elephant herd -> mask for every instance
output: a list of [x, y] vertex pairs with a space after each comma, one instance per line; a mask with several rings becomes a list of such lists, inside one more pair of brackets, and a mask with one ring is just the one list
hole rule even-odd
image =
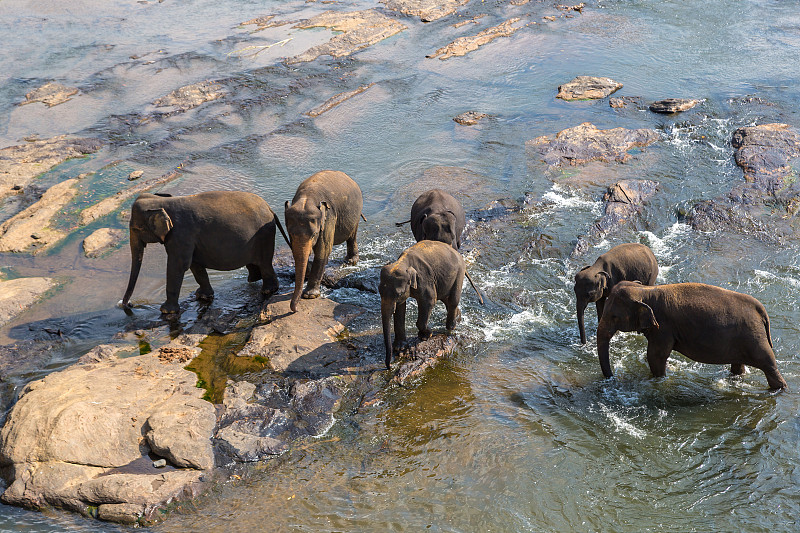
[[[358, 263], [357, 231], [362, 215], [363, 198], [359, 185], [343, 172], [324, 170], [301, 182], [293, 199], [285, 205], [286, 232], [267, 202], [252, 192], [220, 191], [177, 197], [166, 194], [141, 194], [132, 205], [130, 222], [131, 274], [121, 305], [128, 307], [142, 263], [145, 245], [160, 242], [167, 251], [166, 298], [160, 312], [170, 314], [179, 312], [178, 297], [185, 272], [190, 269], [199, 286], [195, 294], [199, 300], [210, 300], [214, 295], [206, 269], [229, 271], [246, 266], [250, 283], [262, 279], [262, 293], [268, 298], [278, 290], [278, 280], [272, 265], [277, 227], [292, 250], [295, 267], [295, 286], [289, 307], [295, 312], [300, 298], [318, 298], [324, 269], [334, 245], [347, 242], [346, 263]], [[777, 368], [770, 334], [769, 319], [762, 303], [750, 296], [701, 283], [655, 284], [659, 266], [650, 248], [640, 244], [624, 244], [614, 247], [575, 275], [576, 310], [581, 342], [585, 344], [584, 311], [589, 302], [595, 302], [598, 316], [597, 350], [603, 375], [610, 378], [609, 341], [617, 331], [642, 333], [648, 339], [647, 360], [654, 377], [665, 376], [667, 358], [674, 349], [699, 363], [730, 364], [732, 374], [743, 374], [745, 365], [763, 370], [771, 389], [786, 388], [786, 383]], [[465, 275], [472, 284], [459, 249], [465, 224], [465, 210], [453, 196], [437, 188], [423, 193], [412, 205], [409, 223], [417, 243], [404, 250], [397, 260], [381, 268], [379, 288], [386, 365], [388, 369], [394, 352], [405, 344], [406, 299], [413, 297], [418, 303], [417, 330], [421, 340], [430, 337], [429, 318], [436, 301], [442, 301], [447, 309], [446, 330], [454, 329], [460, 316], [459, 304]], [[306, 273], [312, 252], [311, 271]]]

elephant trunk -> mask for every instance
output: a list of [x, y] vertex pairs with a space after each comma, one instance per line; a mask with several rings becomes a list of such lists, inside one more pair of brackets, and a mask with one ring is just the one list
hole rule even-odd
[[605, 378], [609, 378], [613, 375], [610, 364], [609, 355], [609, 348], [611, 337], [613, 336], [614, 332], [609, 333], [602, 331], [598, 328], [597, 341], [597, 351], [602, 372]]
[[581, 344], [586, 344], [586, 336], [584, 324], [584, 316], [585, 310], [588, 304], [588, 300], [578, 299], [576, 305], [576, 310], [577, 318], [579, 329], [580, 334]]
[[309, 256], [310, 256], [313, 244], [310, 239], [303, 239], [299, 237], [295, 237], [291, 239], [292, 245], [292, 252], [295, 265], [295, 286], [293, 295], [290, 304], [290, 308], [292, 312], [296, 312], [297, 308], [297, 304], [301, 296], [305, 279], [306, 272]]
[[144, 251], [146, 244], [132, 231], [130, 235], [131, 259], [131, 266], [129, 282], [122, 301], [122, 306], [127, 308], [131, 296], [134, 290], [138, 277], [143, 260]]
[[391, 322], [396, 309], [396, 302], [386, 301], [382, 301], [381, 308], [381, 313], [383, 333], [385, 348], [385, 360], [386, 368], [389, 369], [393, 353], [391, 330]]

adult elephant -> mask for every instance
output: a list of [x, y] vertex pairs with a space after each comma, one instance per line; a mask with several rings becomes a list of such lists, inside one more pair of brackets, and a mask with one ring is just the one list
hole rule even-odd
[[745, 364], [759, 369], [765, 373], [770, 388], [779, 389], [788, 386], [778, 370], [770, 335], [770, 322], [764, 306], [751, 296], [700, 283], [682, 283], [649, 287], [637, 283], [622, 281], [615, 286], [608, 298], [597, 331], [597, 351], [603, 375], [607, 378], [612, 376], [609, 355], [610, 340], [617, 331], [636, 331], [644, 334], [648, 341], [647, 360], [653, 376], [660, 377], [665, 375], [668, 356], [674, 350], [698, 362], [716, 364], [730, 364], [732, 374], [743, 374]]
[[255, 194], [235, 191], [213, 191], [187, 196], [173, 196], [166, 194], [141, 194], [132, 204], [130, 224], [131, 268], [129, 282], [121, 304], [128, 306], [139, 274], [146, 245], [152, 243], [162, 243], [167, 253], [166, 300], [161, 306], [161, 312], [167, 314], [179, 312], [178, 299], [185, 271], [190, 269], [200, 287], [196, 292], [198, 299], [211, 300], [214, 294], [206, 269], [229, 271], [246, 266], [249, 272], [248, 281], [263, 280], [262, 291], [267, 297], [278, 290], [278, 281], [272, 265], [276, 224], [286, 239], [284, 231], [268, 203]]
[[638, 281], [645, 285], [654, 285], [658, 274], [658, 266], [655, 256], [648, 246], [636, 243], [626, 243], [614, 247], [599, 257], [594, 264], [583, 268], [575, 275], [574, 291], [576, 296], [576, 311], [580, 335], [581, 343], [586, 344], [586, 337], [584, 323], [584, 311], [589, 303], [595, 302], [598, 320], [601, 318], [606, 300], [614, 286], [621, 281]]
[[[295, 267], [295, 288], [290, 304], [291, 311], [295, 311], [302, 292], [302, 298], [314, 298], [319, 297], [322, 276], [333, 246], [347, 242], [346, 264], [356, 264], [358, 260], [358, 251], [356, 239], [360, 217], [362, 217], [363, 198], [359, 186], [345, 172], [326, 170], [315, 173], [300, 184], [291, 203], [286, 202], [285, 217], [286, 225], [291, 241], [291, 246]], [[303, 289], [308, 260], [313, 250], [314, 257], [306, 288]]]
[[421, 194], [415, 201], [411, 209], [411, 217], [409, 221], [397, 223], [398, 227], [410, 221], [412, 232], [416, 241], [433, 240], [451, 244], [455, 249], [459, 249], [461, 244], [461, 236], [465, 227], [465, 212], [459, 201], [448, 193], [440, 189], [432, 189]]

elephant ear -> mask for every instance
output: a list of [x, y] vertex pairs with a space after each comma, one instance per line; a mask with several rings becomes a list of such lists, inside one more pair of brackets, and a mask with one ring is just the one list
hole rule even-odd
[[413, 267], [409, 267], [407, 271], [410, 281], [410, 288], [416, 290], [418, 287], [418, 276], [417, 272]]
[[322, 231], [325, 226], [326, 221], [328, 212], [330, 208], [326, 201], [321, 201], [318, 207], [321, 211], [322, 215], [320, 222], [320, 231]]
[[611, 278], [610, 274], [602, 270], [598, 272], [598, 276], [600, 280], [600, 285], [601, 289], [605, 292], [609, 287], [611, 283]]
[[171, 219], [165, 210], [162, 207], [161, 209], [148, 211], [148, 221], [150, 228], [163, 244], [166, 237], [173, 227], [173, 224]]
[[642, 302], [635, 302], [636, 306], [637, 319], [638, 323], [637, 331], [644, 331], [651, 328], [659, 329], [659, 325], [650, 306]]

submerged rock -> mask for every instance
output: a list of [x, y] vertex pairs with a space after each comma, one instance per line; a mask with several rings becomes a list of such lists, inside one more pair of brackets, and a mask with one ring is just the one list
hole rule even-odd
[[609, 99], [609, 106], [612, 108], [621, 108], [634, 107], [638, 109], [643, 109], [644, 105], [641, 97], [631, 96], [623, 96], [619, 97], [613, 97]]
[[84, 156], [98, 151], [103, 143], [97, 139], [85, 138], [70, 139], [65, 136], [59, 136], [50, 139], [36, 140], [20, 145], [0, 149], [0, 199], [10, 195], [16, 194], [25, 187], [37, 176], [47, 171], [58, 164], [72, 158]]
[[600, 130], [592, 124], [587, 122], [573, 128], [566, 129], [553, 136], [542, 136], [526, 143], [536, 149], [539, 153], [542, 161], [552, 166], [573, 165], [583, 164], [595, 160], [607, 162], [615, 161], [622, 163], [628, 161], [632, 156], [627, 152], [633, 148], [647, 146], [659, 139], [658, 131], [647, 129], [632, 130], [623, 128], [617, 128], [606, 130]]
[[453, 120], [458, 123], [462, 125], [468, 126], [475, 125], [482, 119], [487, 117], [487, 114], [474, 111], [469, 111], [456, 116]]
[[126, 236], [126, 232], [120, 229], [104, 228], [100, 228], [84, 239], [83, 244], [84, 255], [87, 257], [97, 257], [101, 255], [105, 252], [117, 246]]
[[334, 36], [326, 43], [312, 47], [303, 53], [286, 60], [287, 64], [313, 61], [322, 55], [328, 55], [334, 58], [344, 57], [407, 29], [407, 26], [372, 9], [362, 11], [348, 12], [326, 11], [294, 27], [305, 29], [317, 27], [327, 27], [342, 33]]
[[558, 93], [556, 97], [566, 100], [577, 100], [600, 99], [608, 96], [623, 87], [623, 85], [610, 78], [604, 77], [582, 76], [578, 76], [571, 81], [558, 87]]
[[199, 106], [204, 103], [222, 98], [226, 93], [222, 85], [216, 82], [207, 80], [201, 82], [179, 88], [160, 98], [154, 101], [153, 105], [158, 108], [162, 108], [166, 107], [171, 108], [166, 112], [183, 112]]
[[346, 92], [340, 93], [332, 97], [322, 104], [307, 112], [306, 115], [313, 117], [317, 117], [342, 103], [347, 100], [370, 89], [370, 88], [376, 84], [374, 82], [366, 85], [363, 85], [354, 90]]
[[694, 107], [698, 104], [702, 102], [702, 100], [694, 99], [689, 99], [670, 98], [654, 102], [649, 107], [650, 111], [663, 114], [669, 114], [686, 111]]
[[595, 243], [600, 241], [607, 235], [617, 230], [628, 222], [634, 216], [641, 212], [644, 203], [657, 192], [659, 186], [656, 182], [648, 180], [623, 180], [610, 187], [604, 195], [603, 199], [605, 203], [603, 216], [594, 223], [588, 235], [580, 238], [571, 255], [573, 258], [583, 254]]
[[0, 325], [5, 324], [36, 301], [47, 291], [56, 285], [56, 281], [51, 278], [41, 277], [30, 277], [28, 278], [21, 278], [0, 281]]
[[[182, 368], [182, 362], [167, 362], [155, 353], [73, 366], [27, 385], [9, 415], [0, 435], [0, 464], [8, 486], [2, 497], [2, 502], [32, 508], [50, 506], [87, 514], [96, 506], [98, 518], [129, 523], [152, 519], [157, 511], [172, 501], [196, 495], [202, 481], [215, 465], [211, 440], [216, 419], [213, 405], [201, 399], [203, 391], [195, 386], [196, 374]], [[156, 470], [151, 464], [160, 457], [167, 460], [169, 467]]]
[[37, 102], [41, 102], [50, 107], [69, 101], [71, 97], [79, 92], [77, 88], [72, 87], [68, 87], [58, 83], [51, 82], [26, 94], [26, 100], [19, 105], [23, 105]]
[[521, 28], [512, 26], [521, 20], [519, 17], [514, 17], [496, 26], [487, 29], [474, 36], [465, 37], [461, 37], [446, 46], [425, 57], [432, 58], [439, 57], [440, 60], [445, 60], [451, 57], [458, 56], [463, 56], [500, 37], [509, 36]]
[[448, 15], [454, 13], [457, 8], [467, 3], [469, 0], [381, 0], [381, 3], [385, 4], [388, 9], [407, 15], [414, 16], [418, 16], [422, 22], [430, 22]]

